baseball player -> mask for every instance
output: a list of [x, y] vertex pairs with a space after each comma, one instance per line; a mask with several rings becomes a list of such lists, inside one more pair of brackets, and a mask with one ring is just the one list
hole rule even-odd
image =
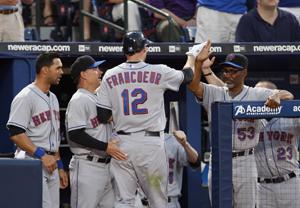
[[[180, 208], [179, 198], [181, 194], [183, 171], [184, 166], [190, 166], [193, 168], [198, 168], [201, 166], [201, 162], [197, 152], [192, 146], [188, 143], [186, 135], [183, 131], [178, 130], [173, 132], [174, 135], [165, 133], [164, 135], [166, 152], [168, 164], [168, 172], [169, 170], [168, 179], [168, 203], [167, 208]], [[147, 204], [143, 201], [147, 200], [143, 197], [143, 193], [140, 191], [138, 191], [138, 200], [142, 201], [138, 203], [138, 207], [147, 207], [141, 205]]]
[[[196, 62], [195, 72], [193, 81], [189, 84], [189, 88], [199, 100], [201, 100], [204, 107], [208, 113], [209, 123], [211, 120], [211, 114], [210, 107], [213, 102], [220, 101], [244, 101], [257, 100], [266, 101], [266, 106], [273, 108], [280, 106], [280, 99], [292, 99], [294, 95], [284, 90], [280, 91], [260, 88], [252, 88], [243, 84], [247, 74], [248, 60], [243, 54], [232, 53], [227, 55], [225, 62], [221, 63], [225, 86], [221, 87], [200, 82], [202, 63], [210, 56], [208, 44], [201, 50]], [[257, 145], [259, 137], [259, 132], [262, 126], [261, 121], [259, 120], [235, 120], [233, 123], [233, 151], [232, 155], [233, 163], [233, 206], [239, 208], [254, 208], [257, 197], [257, 172], [255, 160], [253, 153], [254, 152], [253, 148]]]
[[71, 77], [77, 85], [78, 89], [72, 97], [68, 105], [66, 113], [66, 125], [69, 137], [69, 142], [71, 150], [74, 154], [69, 164], [70, 174], [71, 196], [71, 206], [74, 208], [113, 208], [115, 200], [111, 182], [111, 175], [109, 169], [109, 164], [111, 159], [110, 155], [118, 159], [126, 159], [125, 155], [118, 149], [115, 141], [107, 142], [112, 133], [112, 126], [109, 124], [104, 124], [100, 123], [97, 114], [97, 105], [99, 100], [95, 93], [100, 84], [100, 80], [102, 73], [97, 67], [105, 61], [96, 61], [91, 57], [87, 55], [77, 58], [71, 67]]
[[173, 131], [174, 136], [169, 134], [165, 134], [165, 145], [168, 162], [169, 171], [168, 184], [168, 208], [180, 208], [179, 199], [181, 194], [183, 171], [184, 166], [190, 166], [193, 168], [200, 168], [201, 162], [197, 152], [188, 142], [185, 133], [182, 131]]
[[[255, 149], [255, 156], [258, 173], [258, 192], [259, 208], [298, 208], [300, 205], [300, 191], [299, 164], [297, 159], [298, 147], [298, 140], [300, 137], [300, 118], [274, 118], [265, 123], [264, 127], [260, 134], [258, 145]], [[261, 87], [271, 89], [278, 89], [274, 83], [266, 81], [262, 81], [257, 83], [255, 87]]]
[[7, 124], [10, 134], [10, 138], [18, 147], [26, 152], [25, 158], [41, 159], [43, 166], [43, 208], [59, 208], [59, 187], [66, 188], [68, 184], [68, 177], [63, 169], [63, 165], [58, 152], [60, 141], [60, 128], [59, 105], [56, 97], [50, 90], [50, 86], [59, 84], [59, 82], [63, 73], [61, 60], [57, 53], [44, 53], [39, 55], [36, 62], [36, 76], [35, 81], [24, 88], [16, 95], [12, 102], [9, 118]]
[[177, 91], [182, 83], [187, 83], [191, 81], [193, 76], [193, 68], [195, 60], [192, 56], [188, 58], [183, 70], [176, 70], [164, 65], [152, 65], [144, 62], [148, 53], [149, 42], [141, 32], [129, 32], [125, 34], [123, 41], [123, 51], [126, 55], [127, 61], [107, 71], [104, 76], [99, 92], [100, 102], [99, 114], [101, 122], [105, 122], [112, 116], [118, 136], [120, 149], [128, 154], [128, 160], [124, 161], [118, 161], [113, 159], [111, 163], [111, 168], [119, 193], [117, 207], [134, 207], [135, 199], [135, 194], [138, 182], [148, 199], [150, 207], [167, 207], [167, 162], [164, 147], [164, 139], [163, 131], [166, 123], [163, 94], [168, 89]]

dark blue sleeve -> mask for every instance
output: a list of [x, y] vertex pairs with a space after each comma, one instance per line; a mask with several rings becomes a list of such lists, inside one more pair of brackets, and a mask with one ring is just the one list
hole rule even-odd
[[293, 15], [292, 21], [293, 21], [291, 25], [294, 25], [292, 26], [294, 29], [294, 33], [293, 31], [294, 38], [293, 36], [293, 41], [298, 42], [296, 41], [300, 41], [300, 24], [296, 17]]

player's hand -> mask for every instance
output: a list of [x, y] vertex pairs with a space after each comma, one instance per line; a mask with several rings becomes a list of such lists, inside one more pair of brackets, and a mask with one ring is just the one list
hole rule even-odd
[[274, 94], [270, 96], [269, 96], [266, 102], [265, 103], [266, 106], [272, 108], [276, 108], [280, 106], [280, 96], [279, 98], [278, 94]]
[[183, 131], [177, 130], [179, 131], [174, 131], [173, 134], [179, 143], [183, 146], [187, 145], [187, 139], [186, 135]]
[[60, 169], [58, 170], [59, 174], [60, 182], [60, 188], [62, 189], [66, 189], [64, 188], [68, 187], [68, 182], [69, 184], [68, 179], [68, 174], [64, 171], [66, 170]]
[[106, 148], [106, 153], [113, 157], [114, 159], [119, 160], [127, 160], [127, 154], [126, 154], [122, 151], [119, 149], [118, 144], [119, 141], [114, 139], [109, 142], [108, 143], [107, 150]]
[[211, 42], [212, 41], [208, 40], [201, 50], [199, 54], [198, 54], [196, 58], [196, 62], [200, 62], [202, 63], [207, 59], [208, 59], [212, 52], [210, 50], [211, 46]]
[[195, 59], [201, 51], [206, 44], [208, 42], [202, 42], [204, 43], [194, 45], [187, 53], [186, 51], [186, 55], [188, 55], [188, 57], [191, 57]]
[[211, 71], [211, 66], [212, 66], [215, 60], [215, 57], [210, 58], [212, 59], [208, 58], [202, 63], [202, 72], [204, 73], [211, 72], [210, 69]]
[[43, 165], [49, 173], [52, 173], [57, 167], [57, 161], [56, 156], [49, 155], [45, 154], [42, 158], [41, 156], [41, 160], [43, 164]]
[[5, 3], [5, 5], [14, 6], [16, 6], [18, 4], [18, 0], [6, 0]]

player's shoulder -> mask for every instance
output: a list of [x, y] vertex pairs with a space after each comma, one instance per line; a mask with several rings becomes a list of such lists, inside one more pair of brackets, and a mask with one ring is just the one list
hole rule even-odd
[[274, 91], [275, 90], [265, 88], [257, 87], [245, 86], [248, 87], [249, 94], [250, 93], [258, 95], [269, 95], [273, 93]]
[[178, 146], [178, 145], [180, 146], [175, 137], [173, 134], [165, 133], [164, 135], [165, 143], [169, 146]]
[[22, 99], [23, 100], [27, 100], [29, 101], [33, 99], [34, 97], [32, 95], [33, 93], [31, 89], [30, 88], [31, 85], [28, 85], [22, 89], [15, 97], [14, 100], [18, 100]]
[[172, 139], [175, 137], [173, 135], [168, 133], [164, 133], [164, 137], [165, 141], [167, 141]]
[[212, 84], [210, 84], [202, 82], [202, 84], [205, 92], [206, 91], [218, 91], [224, 93], [228, 90], [228, 88], [224, 86], [222, 87], [223, 86], [219, 86]]
[[52, 98], [57, 100], [57, 96], [52, 92], [50, 90], [49, 94], [50, 92], [50, 97], [52, 97]]
[[82, 102], [81, 101], [86, 99], [88, 96], [79, 89], [72, 95], [72, 96], [70, 100], [71, 103], [76, 102], [74, 103], [78, 102]]

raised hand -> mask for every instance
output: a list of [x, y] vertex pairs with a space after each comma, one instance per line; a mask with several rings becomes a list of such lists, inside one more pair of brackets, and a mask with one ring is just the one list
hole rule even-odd
[[185, 146], [187, 143], [187, 139], [186, 135], [183, 131], [177, 130], [179, 131], [174, 131], [173, 134], [179, 143], [183, 146]]
[[210, 69], [213, 64], [214, 64], [215, 58], [215, 57], [210, 58], [212, 59], [208, 58], [202, 63], [202, 70], [209, 69]]
[[202, 62], [202, 63], [207, 59], [208, 59], [212, 52], [210, 50], [211, 46], [211, 42], [209, 39], [201, 50], [199, 54], [198, 54], [196, 58], [196, 62]]

